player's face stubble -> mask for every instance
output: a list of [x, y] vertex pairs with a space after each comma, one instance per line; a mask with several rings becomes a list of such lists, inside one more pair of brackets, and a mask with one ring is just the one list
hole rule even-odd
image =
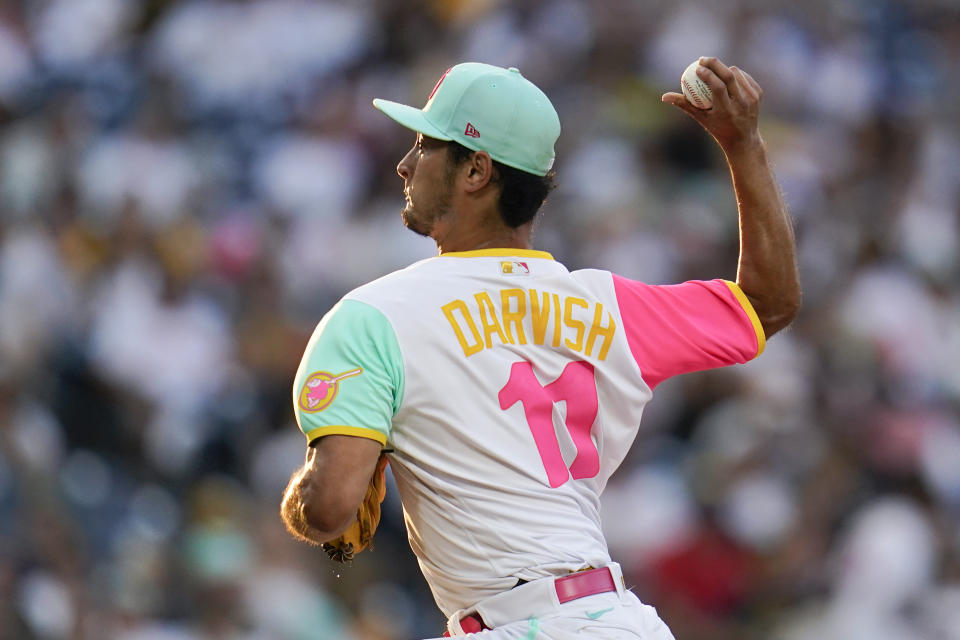
[[443, 142], [418, 135], [417, 142], [397, 166], [398, 174], [405, 180], [406, 205], [401, 214], [404, 224], [411, 230], [423, 236], [433, 236], [437, 222], [449, 216], [452, 210], [452, 201], [455, 173], [447, 152], [447, 145]]

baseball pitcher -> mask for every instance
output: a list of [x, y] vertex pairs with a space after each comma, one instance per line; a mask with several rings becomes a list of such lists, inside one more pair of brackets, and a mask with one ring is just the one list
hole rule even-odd
[[292, 477], [280, 510], [292, 535], [324, 547], [333, 558], [347, 561], [370, 544], [380, 516], [384, 468], [388, 462], [397, 481], [411, 546], [453, 637], [481, 632], [490, 640], [592, 638], [663, 640], [673, 637], [654, 610], [626, 588], [619, 565], [610, 557], [600, 527], [599, 506], [603, 489], [632, 446], [645, 405], [660, 382], [677, 374], [746, 362], [762, 353], [767, 338], [789, 324], [800, 306], [792, 229], [757, 127], [761, 89], [749, 74], [713, 58], [702, 58], [697, 73], [714, 95], [711, 109], [695, 109], [680, 93], [666, 93], [662, 100], [686, 112], [717, 140], [728, 161], [739, 210], [741, 248], [736, 282], [718, 279], [655, 287], [600, 270], [571, 271], [547, 253], [532, 249], [533, 218], [552, 187], [554, 150], [561, 123], [548, 97], [517, 70], [476, 63], [457, 64], [442, 76], [422, 109], [377, 99], [374, 106], [416, 134], [415, 144], [397, 166], [406, 200], [402, 215], [407, 228], [436, 240], [439, 254], [349, 292], [320, 322], [306, 348], [292, 392], [297, 421], [308, 442], [306, 462]]

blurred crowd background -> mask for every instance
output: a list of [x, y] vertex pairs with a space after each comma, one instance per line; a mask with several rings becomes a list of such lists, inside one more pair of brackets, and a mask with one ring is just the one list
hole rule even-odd
[[414, 138], [370, 106], [374, 96], [420, 105], [443, 70], [465, 59], [518, 67], [553, 99], [565, 129], [558, 144], [558, 183], [538, 227], [537, 244], [572, 268], [599, 267], [652, 283], [735, 276], [737, 233], [734, 199], [722, 155], [694, 122], [659, 100], [696, 56], [716, 55], [747, 70], [765, 87], [761, 128], [796, 224], [805, 299], [801, 315], [753, 364], [666, 381], [649, 407], [636, 446], [607, 489], [604, 517], [612, 551], [639, 597], [656, 606], [680, 640], [957, 640], [960, 636], [960, 296], [960, 7], [955, 0], [851, 1], [534, 0], [3, 0], [0, 4], [0, 638], [162, 640], [398, 640], [439, 635], [444, 627], [407, 545], [397, 496], [390, 492], [375, 549], [345, 567], [288, 538], [277, 516], [281, 490], [306, 449], [292, 417], [291, 381], [308, 336], [323, 313], [354, 286], [434, 253], [433, 244], [402, 229], [402, 184], [394, 168]]

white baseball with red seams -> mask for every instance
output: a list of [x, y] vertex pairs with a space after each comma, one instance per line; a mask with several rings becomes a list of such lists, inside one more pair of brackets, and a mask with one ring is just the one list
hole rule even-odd
[[696, 70], [700, 63], [698, 59], [691, 63], [684, 71], [681, 77], [681, 85], [682, 93], [691, 104], [696, 107], [702, 109], [708, 109], [712, 107], [712, 92], [709, 86], [697, 76]]

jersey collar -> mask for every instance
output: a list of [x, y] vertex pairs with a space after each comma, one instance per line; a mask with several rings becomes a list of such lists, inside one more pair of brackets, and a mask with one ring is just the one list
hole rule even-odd
[[485, 249], [466, 251], [441, 253], [439, 257], [458, 257], [462, 258], [469, 257], [516, 257], [539, 258], [543, 259], [554, 260], [553, 256], [549, 253], [544, 251], [507, 248], [493, 248], [489, 249]]

